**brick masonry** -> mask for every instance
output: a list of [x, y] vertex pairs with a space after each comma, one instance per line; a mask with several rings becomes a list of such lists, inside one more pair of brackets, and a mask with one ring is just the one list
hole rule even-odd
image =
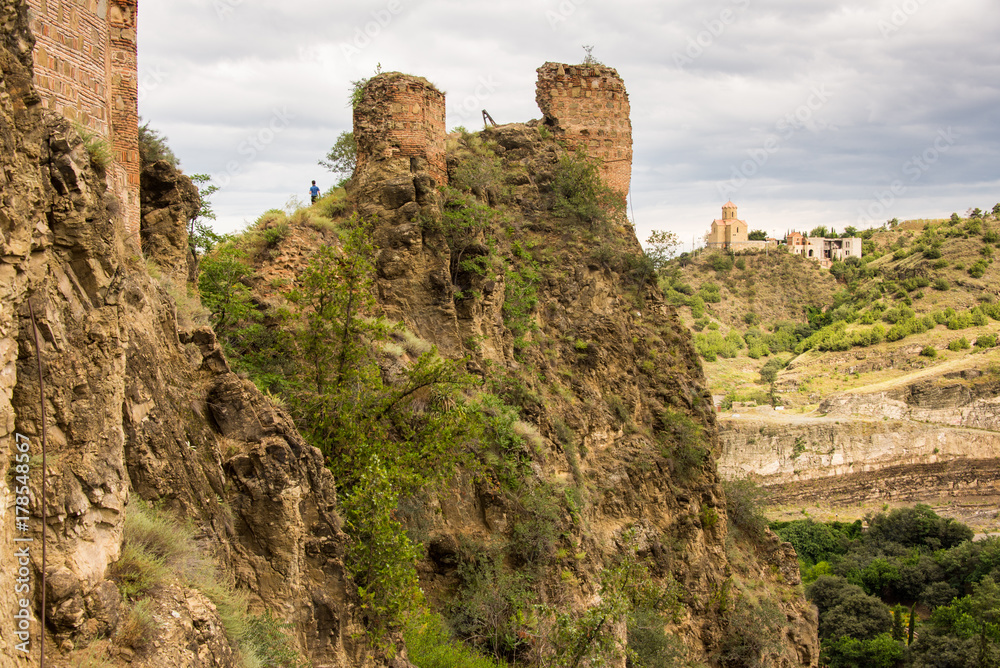
[[47, 108], [63, 115], [107, 139], [113, 152], [113, 162], [107, 169], [109, 185], [121, 201], [127, 231], [137, 234], [139, 227], [139, 178], [141, 167], [138, 144], [137, 0], [28, 0], [31, 16], [31, 27], [36, 39], [34, 54], [35, 84]]
[[354, 113], [354, 135], [357, 145], [357, 170], [363, 169], [366, 163], [373, 160], [403, 157], [427, 162], [422, 166], [440, 186], [448, 183], [445, 150], [446, 128], [446, 96], [425, 79], [393, 72], [376, 75], [368, 82]]
[[591, 157], [601, 161], [601, 174], [607, 185], [625, 197], [630, 189], [633, 150], [629, 100], [624, 83], [615, 69], [597, 64], [572, 65], [547, 62], [537, 70], [536, 101], [545, 118], [544, 122], [552, 127], [559, 138], [575, 151], [584, 150]]

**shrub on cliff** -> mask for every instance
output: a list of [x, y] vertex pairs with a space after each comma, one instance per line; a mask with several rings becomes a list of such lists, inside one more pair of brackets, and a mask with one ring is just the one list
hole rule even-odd
[[560, 157], [552, 184], [555, 199], [552, 209], [556, 216], [574, 219], [586, 225], [593, 232], [601, 231], [624, 215], [624, 198], [609, 187], [602, 181], [598, 165], [583, 152], [573, 154], [567, 154]]
[[747, 479], [741, 479], [722, 482], [726, 497], [726, 513], [731, 525], [751, 540], [760, 540], [765, 535], [768, 524], [763, 509], [767, 499], [767, 493], [762, 487]]
[[150, 123], [146, 122], [138, 127], [138, 140], [140, 157], [143, 167], [163, 159], [176, 169], [180, 166], [180, 161], [169, 146], [167, 138], [158, 131], [150, 127]]

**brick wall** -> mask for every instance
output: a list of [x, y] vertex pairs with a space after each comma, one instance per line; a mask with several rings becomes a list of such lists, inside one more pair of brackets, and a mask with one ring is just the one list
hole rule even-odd
[[109, 0], [107, 18], [109, 34], [109, 81], [112, 131], [111, 136], [117, 170], [115, 185], [125, 207], [127, 226], [130, 232], [139, 232], [140, 200], [139, 194], [141, 167], [138, 140], [138, 103], [137, 32], [137, 0]]
[[448, 182], [445, 154], [445, 118], [446, 108], [445, 95], [425, 79], [393, 72], [380, 74], [370, 80], [365, 88], [363, 96], [354, 113], [354, 134], [357, 145], [357, 169], [361, 170], [370, 160], [398, 157], [413, 158], [427, 162], [422, 166], [440, 186]]
[[573, 150], [584, 149], [589, 156], [600, 161], [602, 177], [608, 186], [625, 196], [630, 191], [632, 156], [632, 131], [628, 96], [623, 82], [615, 69], [600, 65], [571, 65], [548, 62], [537, 70], [536, 100], [547, 124], [551, 125], [561, 139]]
[[47, 108], [59, 113], [106, 138], [111, 146], [114, 160], [108, 169], [109, 184], [121, 201], [127, 229], [134, 234], [139, 229], [139, 176], [136, 35], [136, 0], [28, 0], [31, 17], [31, 28], [36, 40], [34, 59], [35, 84]]

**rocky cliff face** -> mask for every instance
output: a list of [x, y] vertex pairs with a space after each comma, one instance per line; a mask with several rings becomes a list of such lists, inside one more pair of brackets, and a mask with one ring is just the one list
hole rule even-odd
[[1000, 494], [1000, 434], [989, 431], [953, 427], [892, 418], [884, 420], [860, 419], [852, 417], [774, 417], [768, 407], [766, 416], [746, 412], [720, 420], [721, 456], [719, 462], [720, 475], [726, 478], [752, 477], [770, 489], [774, 503], [782, 505], [817, 503], [850, 505], [877, 500], [930, 502], [938, 499], [980, 497], [985, 501]]
[[818, 411], [837, 417], [889, 418], [1000, 432], [1000, 376], [997, 369], [972, 368], [933, 374], [925, 378], [882, 391], [846, 393], [826, 398]]
[[[293, 624], [296, 645], [314, 666], [406, 666], [405, 653], [391, 660], [365, 645], [355, 587], [343, 564], [345, 540], [337, 514], [334, 481], [318, 451], [305, 444], [289, 417], [230, 369], [212, 331], [179, 311], [164, 282], [152, 278], [136, 238], [128, 236], [86, 147], [63, 119], [44, 117], [30, 82], [30, 41], [23, 2], [0, 0], [3, 46], [0, 50], [0, 180], [2, 251], [0, 286], [0, 469], [5, 500], [0, 550], [13, 555], [17, 538], [31, 538], [32, 655], [37, 660], [43, 532], [46, 540], [46, 652], [50, 665], [75, 665], [99, 646], [111, 665], [236, 666], [242, 662], [212, 597], [182, 579], [172, 580], [149, 596], [153, 630], [140, 651], [119, 641], [128, 606], [110, 569], [122, 554], [123, 525], [134, 501], [142, 497], [191, 522], [199, 543], [259, 611], [267, 607]], [[660, 578], [672, 576], [683, 584], [687, 606], [677, 626], [695, 655], [719, 664], [718, 648], [741, 628], [728, 611], [729, 601], [765, 602], [781, 616], [766, 658], [775, 666], [817, 665], [816, 617], [798, 593], [794, 556], [772, 536], [750, 546], [727, 530], [725, 498], [711, 461], [701, 461], [682, 475], [682, 459], [663, 445], [695, 425], [718, 450], [713, 413], [687, 333], [653, 288], [639, 281], [626, 290], [626, 257], [639, 249], [631, 229], [616, 226], [604, 236], [563, 226], [549, 214], [560, 149], [531, 126], [499, 128], [488, 137], [507, 174], [496, 189], [483, 188], [480, 197], [519, 213], [512, 231], [523, 236], [502, 251], [538, 265], [537, 303], [514, 315], [504, 307], [524, 276], [463, 274], [436, 223], [443, 219], [443, 203], [421, 161], [375, 159], [354, 179], [356, 206], [379, 217], [379, 297], [385, 309], [452, 354], [470, 354], [470, 369], [487, 377], [497, 365], [524, 396], [523, 413], [542, 435], [531, 475], [548, 486], [575, 478], [582, 490], [579, 518], [558, 518], [581, 552], [571, 557], [554, 555], [541, 586], [552, 602], [580, 612], [595, 601], [600, 577], [623, 546], [625, 529], [635, 529], [641, 554]], [[428, 556], [422, 568], [429, 597], [444, 602], [455, 579], [456, 546], [471, 537], [500, 542], [509, 535], [522, 511], [479, 480], [468, 479], [411, 515], [427, 534]], [[188, 272], [183, 220], [190, 212], [190, 191], [179, 177], [159, 168], [156, 182], [169, 184], [144, 208], [143, 241], [161, 272], [174, 279]], [[13, 521], [15, 432], [31, 442], [31, 514], [25, 531]], [[12, 626], [0, 623], [0, 666], [21, 665]], [[47, 419], [48, 490], [42, 496], [39, 475], [43, 412]], [[16, 572], [0, 572], [0, 601], [13, 611]], [[34, 344], [28, 303], [36, 315], [41, 349]], [[595, 243], [606, 243], [611, 255], [591, 252]], [[44, 360], [41, 379], [34, 369], [38, 355]], [[40, 526], [43, 499], [48, 523]], [[456, 285], [469, 297], [456, 300]]]
[[[717, 452], [714, 412], [688, 332], [655, 288], [628, 271], [628, 258], [641, 254], [632, 228], [616, 223], [603, 233], [552, 215], [557, 174], [564, 151], [533, 122], [491, 128], [476, 138], [450, 136], [449, 182], [458, 188], [471, 170], [480, 176], [468, 186], [481, 203], [505, 212], [508, 227], [487, 230], [460, 250], [465, 256], [504, 257], [488, 271], [464, 270], [447, 235], [448, 205], [420, 161], [389, 152], [365, 161], [352, 180], [351, 193], [360, 213], [377, 220], [379, 298], [388, 313], [452, 355], [469, 355], [471, 370], [488, 377], [497, 367], [520, 384], [522, 414], [541, 434], [544, 447], [533, 465], [538, 483], [583, 488], [582, 521], [563, 524], [567, 536], [588, 555], [583, 562], [553, 561], [543, 589], [563, 595], [566, 605], [582, 610], [595, 600], [601, 573], [613, 564], [627, 528], [638, 528], [640, 553], [651, 560], [660, 576], [671, 575], [683, 584], [689, 605], [679, 629], [695, 655], [716, 663], [731, 620], [711, 602], [737, 581], [736, 591], [763, 585], [771, 602], [780, 599], [785, 631], [769, 665], [818, 665], [814, 610], [793, 592], [800, 579], [792, 551], [774, 541], [758, 548], [738, 548], [724, 521], [726, 500], [712, 465], [683, 480], [677, 458], [666, 455], [655, 434], [671, 434], [665, 416], [684, 414], [702, 426], [710, 448]], [[459, 582], [455, 571], [460, 555], [455, 546], [472, 539], [501, 544], [520, 512], [508, 499], [470, 482], [414, 512], [414, 520], [431, 548], [422, 570], [423, 586], [444, 609]], [[538, 272], [537, 305], [530, 309], [530, 324], [519, 331], [511, 305], [517, 284], [512, 272], [526, 248]], [[367, 114], [377, 100], [366, 96], [356, 113]], [[516, 239], [517, 249], [498, 240]], [[564, 585], [569, 572], [575, 585]]]
[[786, 416], [765, 407], [721, 420], [720, 436], [723, 448], [718, 470], [725, 477], [753, 476], [773, 488], [778, 504], [808, 503], [820, 498], [850, 505], [872, 500], [930, 501], [944, 497], [977, 498], [986, 503], [1000, 493], [1000, 426], [997, 375], [989, 369], [969, 368], [941, 373], [924, 373], [919, 379], [880, 391], [844, 393], [826, 398], [817, 411], [822, 417]]
[[[270, 608], [294, 624], [296, 642], [316, 666], [356, 666], [385, 664], [367, 649], [352, 611], [355, 590], [342, 565], [343, 536], [335, 508], [334, 482], [318, 451], [306, 445], [290, 421], [251, 385], [231, 372], [210, 328], [179, 328], [175, 302], [148, 272], [136, 238], [127, 236], [97, 166], [66, 120], [44, 115], [32, 85], [25, 3], [4, 0], [1, 4], [0, 93], [0, 275], [0, 469], [4, 498], [0, 545], [5, 555], [30, 544], [30, 655], [38, 659], [42, 551], [41, 488], [42, 410], [47, 418], [46, 568], [48, 665], [76, 665], [99, 637], [108, 662], [150, 666], [233, 666], [242, 664], [213, 602], [200, 591], [177, 581], [150, 597], [155, 629], [141, 653], [115, 643], [127, 608], [108, 569], [121, 555], [123, 524], [133, 498], [142, 497], [191, 520], [204, 551], [214, 556], [231, 583], [249, 594], [252, 609]], [[184, 178], [158, 170], [167, 200], [145, 211], [144, 239], [166, 272], [187, 276], [187, 240], [183, 234], [192, 186]], [[15, 432], [30, 441], [31, 512], [26, 528], [15, 524]], [[26, 665], [8, 616], [0, 625], [0, 666]], [[14, 612], [15, 569], [0, 571], [0, 606]], [[37, 318], [41, 349], [35, 347], [28, 303]], [[39, 402], [38, 354], [43, 359], [44, 403]]]

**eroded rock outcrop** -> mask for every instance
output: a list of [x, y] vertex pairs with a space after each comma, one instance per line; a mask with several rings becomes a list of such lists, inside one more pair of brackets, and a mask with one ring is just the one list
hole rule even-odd
[[[605, 230], [553, 216], [554, 184], [565, 151], [537, 121], [489, 128], [477, 138], [450, 137], [460, 148], [448, 153], [449, 184], [468, 178], [464, 161], [479, 161], [481, 177], [464, 185], [481, 202], [502, 211], [507, 227], [489, 230], [462, 245], [462, 258], [502, 255], [484, 262], [485, 272], [457, 262], [442, 222], [456, 195], [435, 191], [440, 182], [418, 148], [399, 149], [390, 135], [369, 137], [358, 145], [384, 148], [359, 160], [349, 191], [360, 213], [375, 219], [379, 300], [391, 318], [398, 318], [451, 356], [469, 355], [471, 371], [485, 376], [499, 368], [520, 384], [520, 413], [538, 429], [544, 445], [534, 459], [531, 486], [577, 487], [585, 497], [578, 519], [558, 525], [585, 556], [552, 563], [541, 588], [566, 608], [582, 611], [595, 602], [602, 574], [628, 546], [623, 536], [635, 530], [641, 556], [654, 565], [657, 577], [676, 577], [688, 593], [689, 606], [678, 629], [696, 656], [714, 662], [727, 638], [727, 617], [712, 603], [735, 582], [768, 580], [766, 586], [789, 594], [766, 599], [778, 605], [787, 623], [771, 660], [775, 666], [817, 666], [816, 612], [791, 590], [800, 582], [794, 554], [774, 536], [748, 553], [727, 549], [726, 500], [712, 465], [689, 478], [663, 445], [673, 438], [672, 416], [691, 416], [713, 451], [719, 449], [713, 407], [690, 336], [654, 286], [631, 277], [622, 258], [642, 253], [632, 229], [616, 222]], [[427, 537], [428, 558], [421, 567], [422, 584], [435, 605], [446, 606], [459, 581], [455, 573], [462, 546], [472, 541], [501, 546], [525, 511], [485, 481], [457, 480], [451, 492], [421, 501], [410, 511], [413, 527]], [[355, 110], [355, 133], [377, 133], [378, 128], [411, 127], [384, 121], [386, 91], [409, 91], [408, 76], [394, 73], [373, 77]], [[537, 273], [537, 305], [519, 312], [515, 273], [529, 261]]]
[[972, 367], [943, 373], [919, 372], [919, 378], [883, 390], [836, 394], [825, 399], [814, 415], [800, 416], [759, 408], [720, 420], [722, 449], [718, 470], [725, 478], [753, 477], [772, 489], [776, 503], [791, 504], [823, 501], [850, 505], [876, 500], [928, 502], [944, 498], [978, 499], [987, 504], [1000, 493], [1000, 385], [994, 372]]
[[200, 202], [198, 189], [191, 180], [163, 159], [144, 166], [141, 175], [141, 236], [144, 255], [150, 258], [166, 273], [181, 284], [196, 280], [196, 262], [188, 244], [188, 224], [199, 214]]
[[930, 502], [934, 499], [960, 497], [994, 497], [1000, 493], [1000, 433], [895, 419], [879, 420], [848, 418], [757, 415], [743, 411], [738, 418], [727, 417], [720, 420], [721, 453], [718, 470], [724, 478], [750, 477], [770, 488], [774, 504], [835, 503], [849, 505], [878, 500]]
[[[0, 475], [4, 497], [0, 549], [13, 555], [15, 538], [31, 538], [31, 653], [37, 660], [41, 571], [41, 412], [47, 416], [47, 638], [48, 665], [62, 666], [99, 635], [112, 637], [110, 660], [148, 666], [236, 666], [240, 662], [213, 603], [181, 580], [154, 594], [151, 607], [157, 630], [140, 655], [113, 643], [125, 606], [108, 570], [120, 555], [124, 520], [133, 494], [156, 502], [193, 522], [204, 551], [213, 555], [234, 584], [250, 594], [253, 609], [270, 608], [294, 624], [296, 643], [316, 666], [385, 665], [385, 658], [366, 647], [354, 610], [356, 591], [340, 560], [344, 542], [335, 507], [334, 483], [318, 452], [305, 444], [288, 418], [250, 385], [231, 373], [210, 329], [181, 330], [173, 300], [148, 273], [137, 238], [127, 235], [99, 169], [66, 119], [44, 115], [32, 85], [25, 3], [0, 1], [3, 43], [0, 53], [0, 340]], [[185, 225], [196, 202], [181, 178], [159, 174], [160, 200], [146, 208], [145, 239], [163, 268], [185, 278], [188, 271]], [[31, 514], [23, 531], [14, 521], [11, 467], [15, 452], [15, 431], [31, 441]], [[10, 623], [0, 624], [0, 666], [20, 665]], [[0, 571], [0, 606], [14, 611], [15, 570]], [[36, 354], [43, 357], [44, 403], [40, 403]], [[42, 350], [35, 349], [28, 302], [37, 321]]]

